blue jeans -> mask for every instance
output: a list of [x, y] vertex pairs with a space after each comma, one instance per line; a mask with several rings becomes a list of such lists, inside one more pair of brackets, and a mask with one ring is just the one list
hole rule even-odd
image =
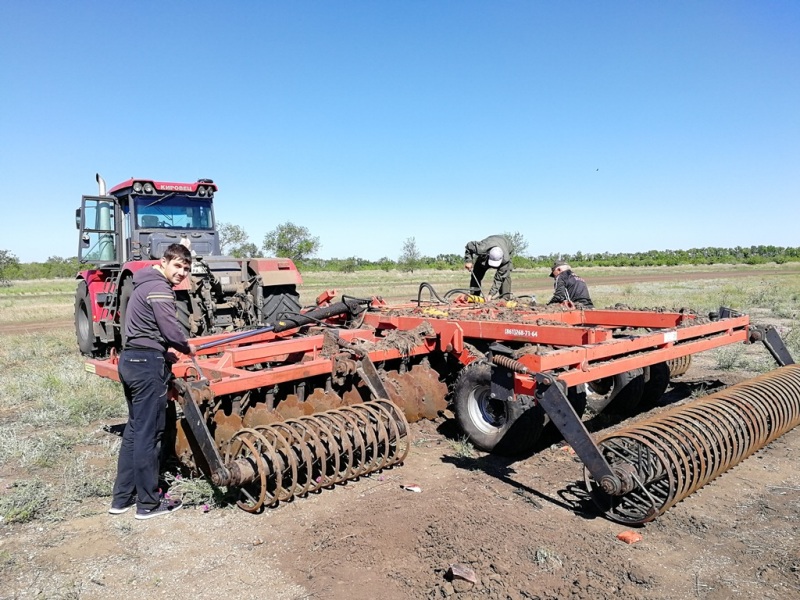
[[171, 376], [170, 369], [162, 351], [130, 349], [122, 351], [118, 368], [128, 407], [128, 421], [123, 434], [118, 463], [117, 475], [113, 490], [112, 506], [119, 507], [127, 506], [137, 497], [137, 509], [150, 510], [160, 505], [160, 497], [158, 484], [160, 463], [160, 447], [165, 428], [168, 384]]

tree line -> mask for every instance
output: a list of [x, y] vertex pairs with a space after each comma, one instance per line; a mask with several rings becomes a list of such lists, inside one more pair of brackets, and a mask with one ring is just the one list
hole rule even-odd
[[[439, 254], [435, 256], [421, 255], [414, 237], [406, 238], [396, 257], [385, 256], [373, 261], [355, 256], [340, 258], [320, 258], [315, 256], [320, 248], [319, 237], [313, 236], [307, 228], [287, 221], [266, 234], [260, 247], [252, 243], [242, 227], [228, 223], [221, 223], [218, 228], [222, 253], [241, 258], [268, 256], [292, 258], [301, 270], [310, 271], [350, 272], [366, 270], [399, 270], [412, 272], [420, 269], [455, 270], [463, 268], [463, 254]], [[652, 250], [644, 252], [604, 253], [554, 253], [535, 255], [527, 254], [528, 242], [520, 232], [506, 232], [514, 252], [513, 264], [515, 268], [538, 268], [551, 266], [554, 261], [561, 260], [568, 262], [574, 267], [589, 266], [656, 266], [783, 263], [800, 261], [800, 247], [787, 247], [768, 245], [726, 248], [718, 247], [693, 248], [686, 250]], [[22, 263], [9, 250], [0, 250], [0, 285], [7, 285], [14, 280], [71, 278], [87, 267], [75, 257], [50, 256], [45, 262]]]

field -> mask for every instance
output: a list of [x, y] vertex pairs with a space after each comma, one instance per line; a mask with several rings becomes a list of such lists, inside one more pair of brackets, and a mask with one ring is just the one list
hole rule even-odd
[[[800, 430], [792, 431], [641, 529], [643, 541], [628, 546], [615, 538], [626, 528], [597, 516], [580, 491], [584, 468], [553, 436], [532, 457], [511, 461], [477, 452], [464, 441], [451, 418], [412, 425], [412, 450], [405, 465], [252, 516], [237, 509], [206, 482], [165, 474], [173, 494], [182, 496], [188, 508], [168, 517], [139, 523], [130, 513], [112, 518], [107, 512], [119, 438], [106, 431], [126, 421], [120, 386], [84, 373], [72, 331], [72, 281], [21, 282], [0, 292], [0, 598], [121, 598], [136, 594], [175, 598], [360, 599], [385, 598], [577, 599], [800, 598], [800, 475], [794, 466], [800, 446]], [[754, 267], [604, 268], [577, 270], [589, 283], [595, 306], [690, 307], [702, 313], [725, 305], [749, 313], [754, 321], [776, 325], [796, 358], [800, 355], [800, 270], [790, 265]], [[772, 360], [761, 346], [734, 346], [696, 356], [688, 373], [674, 381], [661, 404], [682, 402], [773, 368]], [[381, 295], [391, 301], [415, 298], [420, 281], [429, 281], [442, 291], [467, 284], [464, 272], [306, 274], [302, 300], [306, 305], [325, 288], [357, 296]], [[514, 292], [548, 300], [552, 284], [545, 271], [514, 272]], [[473, 568], [478, 582], [447, 581], [444, 574], [454, 562]], [[615, 425], [600, 415], [586, 422], [592, 431]], [[421, 493], [403, 489], [413, 482]]]

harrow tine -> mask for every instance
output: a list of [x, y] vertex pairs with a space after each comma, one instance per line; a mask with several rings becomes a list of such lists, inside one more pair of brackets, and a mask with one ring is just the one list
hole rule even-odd
[[322, 488], [353, 479], [402, 462], [408, 451], [408, 444], [403, 442], [409, 428], [400, 409], [387, 400], [379, 400], [345, 407], [272, 424], [238, 431], [229, 445], [225, 458], [227, 469], [238, 476], [234, 484], [239, 486], [241, 498], [239, 506], [250, 512], [314, 492]]
[[633, 490], [617, 496], [605, 493], [586, 469], [585, 476], [586, 484], [595, 502], [608, 518], [625, 524], [640, 524], [656, 518], [712, 480], [800, 423], [800, 366], [790, 365], [778, 369], [622, 429], [600, 438], [597, 443], [609, 465], [617, 466], [623, 463], [635, 468], [637, 484]]

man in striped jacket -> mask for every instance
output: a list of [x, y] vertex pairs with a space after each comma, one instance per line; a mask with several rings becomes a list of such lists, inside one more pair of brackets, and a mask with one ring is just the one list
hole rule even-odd
[[171, 376], [169, 348], [192, 356], [196, 350], [188, 341], [177, 320], [175, 294], [172, 288], [189, 276], [192, 261], [190, 251], [183, 245], [173, 244], [168, 246], [158, 265], [140, 270], [133, 277], [134, 288], [125, 310], [125, 343], [119, 359], [119, 373], [127, 402], [129, 419], [124, 431], [118, 462], [118, 469], [113, 491], [111, 514], [120, 514], [137, 505], [136, 519], [146, 519], [170, 513], [180, 507], [180, 501], [162, 498], [159, 488], [160, 447], [166, 423], [166, 408], [168, 387]]

